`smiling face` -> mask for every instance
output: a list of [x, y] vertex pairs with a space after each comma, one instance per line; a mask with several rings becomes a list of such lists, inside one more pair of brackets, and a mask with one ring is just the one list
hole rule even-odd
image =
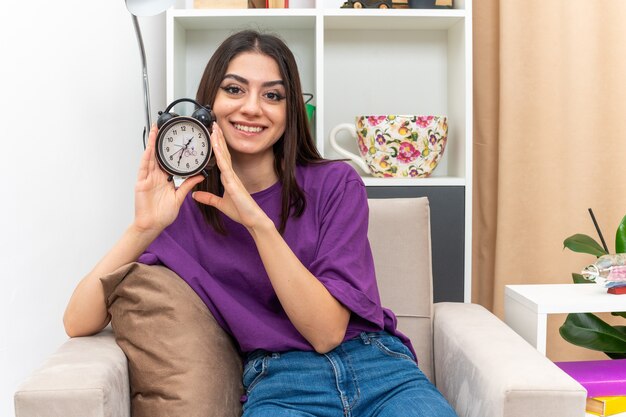
[[272, 145], [282, 136], [285, 130], [287, 115], [286, 109], [285, 86], [278, 66], [274, 59], [266, 55], [255, 52], [244, 52], [232, 59], [220, 84], [213, 106], [213, 111], [225, 137], [234, 161], [251, 156], [258, 156], [273, 161]]

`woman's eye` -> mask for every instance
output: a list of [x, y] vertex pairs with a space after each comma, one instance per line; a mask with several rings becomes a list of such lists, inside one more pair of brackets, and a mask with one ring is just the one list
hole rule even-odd
[[227, 94], [236, 95], [240, 94], [243, 91], [237, 86], [230, 85], [230, 86], [221, 87], [223, 91], [225, 91]]
[[276, 92], [269, 92], [265, 94], [266, 98], [267, 98], [272, 101], [279, 101], [285, 98], [284, 96]]

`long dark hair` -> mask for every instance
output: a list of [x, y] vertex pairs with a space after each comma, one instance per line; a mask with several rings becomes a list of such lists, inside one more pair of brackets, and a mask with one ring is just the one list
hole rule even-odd
[[[301, 216], [306, 206], [304, 193], [297, 184], [295, 172], [296, 166], [324, 161], [316, 147], [308, 127], [307, 116], [298, 69], [294, 56], [285, 43], [275, 35], [263, 34], [253, 30], [245, 30], [229, 36], [217, 49], [207, 64], [198, 88], [196, 99], [200, 103], [213, 105], [219, 88], [231, 60], [241, 53], [248, 52], [255, 52], [263, 54], [273, 59], [277, 62], [284, 84], [286, 96], [286, 125], [284, 135], [272, 146], [275, 158], [274, 170], [282, 184], [282, 201], [279, 231], [283, 233], [290, 215], [297, 217]], [[208, 169], [209, 175], [203, 182], [196, 186], [196, 190], [207, 191], [222, 196], [224, 192], [220, 179], [220, 172], [216, 163]], [[206, 220], [219, 233], [225, 234], [225, 230], [220, 218], [219, 211], [213, 207], [198, 203]]]

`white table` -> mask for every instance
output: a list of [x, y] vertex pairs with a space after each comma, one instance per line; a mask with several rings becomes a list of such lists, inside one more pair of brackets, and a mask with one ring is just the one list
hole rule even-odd
[[545, 355], [546, 349], [547, 315], [558, 313], [609, 312], [626, 311], [626, 294], [620, 295], [608, 294], [607, 289], [597, 284], [538, 284], [534, 285], [506, 285], [504, 305], [506, 323], [539, 351]]

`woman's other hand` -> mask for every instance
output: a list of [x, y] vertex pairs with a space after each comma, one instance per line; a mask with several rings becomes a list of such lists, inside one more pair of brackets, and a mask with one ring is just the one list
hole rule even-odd
[[233, 220], [241, 224], [249, 230], [255, 229], [257, 226], [273, 224], [263, 211], [257, 204], [251, 196], [233, 169], [231, 157], [222, 131], [216, 123], [213, 123], [211, 138], [211, 143], [214, 155], [221, 174], [220, 178], [224, 188], [224, 193], [223, 198], [209, 192], [199, 191], [193, 193], [193, 198], [200, 203], [212, 206], [220, 211]]

